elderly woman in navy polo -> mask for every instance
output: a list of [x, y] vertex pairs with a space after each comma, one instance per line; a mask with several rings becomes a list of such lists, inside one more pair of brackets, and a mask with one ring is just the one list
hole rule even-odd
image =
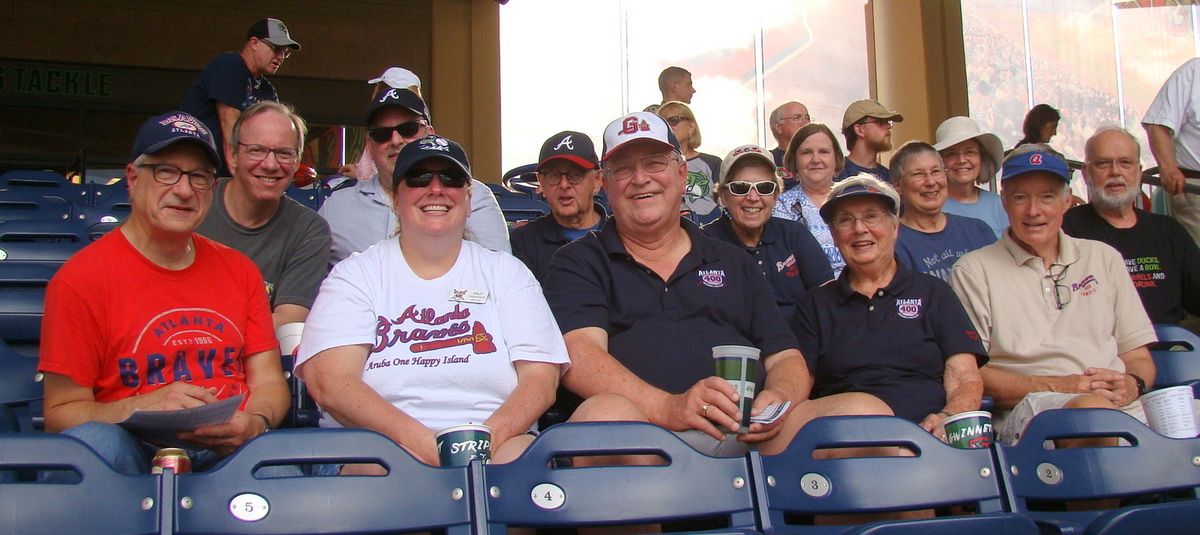
[[945, 281], [913, 271], [897, 262], [894, 252], [898, 229], [899, 196], [892, 187], [869, 175], [861, 174], [836, 183], [819, 213], [826, 222], [847, 265], [835, 283], [812, 290], [801, 302], [792, 323], [802, 351], [815, 378], [812, 399], [863, 392], [882, 400], [896, 416], [913, 421], [945, 441], [940, 423], [951, 415], [980, 408], [983, 386], [979, 370], [988, 357], [961, 303]]
[[798, 301], [810, 290], [832, 279], [833, 273], [820, 245], [805, 226], [797, 222], [771, 216], [783, 184], [770, 153], [755, 145], [746, 145], [733, 149], [722, 161], [717, 192], [723, 215], [702, 228], [707, 235], [739, 246], [752, 256], [771, 286], [778, 306], [786, 319], [793, 315]]

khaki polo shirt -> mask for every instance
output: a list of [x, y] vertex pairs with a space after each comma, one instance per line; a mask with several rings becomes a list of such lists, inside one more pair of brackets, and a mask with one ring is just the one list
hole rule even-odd
[[[1058, 263], [1067, 266], [1056, 283], [1040, 258], [1022, 249], [1006, 231], [1001, 241], [964, 255], [952, 268], [950, 282], [979, 333], [990, 357], [989, 367], [1016, 374], [1058, 376], [1081, 373], [1088, 367], [1099, 367], [1124, 372], [1125, 367], [1118, 355], [1156, 341], [1156, 335], [1118, 252], [1110, 246], [1097, 241], [1072, 238], [1059, 231], [1060, 249]], [[1057, 291], [1066, 305], [1059, 311], [1055, 298], [1055, 284], [1062, 286]]]

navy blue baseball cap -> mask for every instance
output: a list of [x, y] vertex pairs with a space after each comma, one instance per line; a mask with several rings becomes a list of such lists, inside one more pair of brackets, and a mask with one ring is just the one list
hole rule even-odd
[[468, 177], [472, 177], [467, 155], [462, 147], [452, 140], [435, 135], [431, 135], [406, 144], [398, 155], [392, 178], [394, 188], [398, 184], [408, 170], [417, 164], [427, 159], [434, 158], [439, 158], [448, 162], [455, 168], [461, 171]]
[[1065, 182], [1069, 183], [1071, 176], [1071, 172], [1065, 160], [1051, 153], [1043, 151], [1032, 151], [1027, 153], [1010, 155], [1003, 163], [1001, 181], [1009, 180], [1018, 176], [1034, 172], [1046, 172], [1061, 178]]
[[407, 109], [420, 116], [427, 121], [429, 120], [429, 112], [426, 104], [422, 98], [415, 93], [407, 89], [391, 88], [376, 95], [367, 107], [365, 120], [366, 126], [370, 127], [374, 117], [380, 110], [389, 107], [397, 107]]
[[819, 212], [822, 218], [826, 223], [830, 223], [839, 204], [848, 198], [864, 196], [870, 196], [882, 200], [893, 215], [898, 215], [900, 202], [899, 195], [893, 187], [868, 173], [857, 174], [834, 184], [824, 205], [820, 208]]
[[134, 141], [131, 157], [131, 161], [144, 154], [155, 154], [178, 142], [185, 141], [195, 142], [201, 146], [217, 168], [221, 168], [221, 159], [212, 134], [206, 125], [191, 115], [181, 111], [173, 111], [147, 119], [140, 128]]

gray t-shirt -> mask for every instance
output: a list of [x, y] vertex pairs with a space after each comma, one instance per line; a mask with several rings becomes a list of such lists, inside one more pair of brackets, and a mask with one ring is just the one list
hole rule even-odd
[[264, 279], [271, 309], [283, 304], [292, 304], [311, 309], [321, 283], [328, 271], [331, 239], [329, 225], [317, 213], [286, 196], [282, 197], [279, 209], [267, 224], [252, 229], [241, 226], [230, 217], [224, 205], [224, 190], [231, 179], [223, 179], [218, 182], [213, 195], [213, 204], [197, 232], [247, 255], [259, 269]]

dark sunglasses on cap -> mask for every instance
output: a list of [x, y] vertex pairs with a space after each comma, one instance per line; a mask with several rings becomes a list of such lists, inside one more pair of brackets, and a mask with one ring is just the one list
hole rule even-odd
[[738, 196], [743, 196], [748, 195], [751, 189], [756, 190], [760, 196], [765, 196], [773, 194], [776, 190], [776, 182], [759, 182], [753, 183], [745, 181], [731, 181], [726, 184], [726, 187], [731, 194]]
[[390, 140], [393, 132], [399, 133], [401, 137], [407, 139], [417, 136], [422, 127], [428, 126], [428, 122], [423, 119], [411, 121], [388, 127], [372, 127], [368, 129], [368, 134], [372, 140], [378, 143], [384, 143]]
[[402, 177], [402, 181], [409, 187], [414, 188], [421, 188], [428, 187], [436, 176], [443, 187], [454, 188], [464, 188], [469, 181], [469, 177], [459, 174], [447, 174], [441, 171], [419, 171], [412, 174], [407, 174]]

